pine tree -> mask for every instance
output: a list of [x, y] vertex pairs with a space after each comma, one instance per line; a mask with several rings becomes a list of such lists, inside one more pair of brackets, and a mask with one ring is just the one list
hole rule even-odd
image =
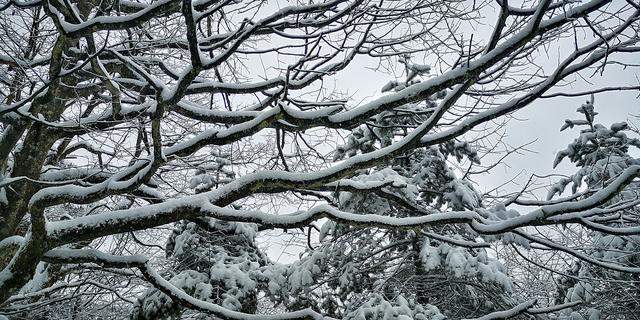
[[[267, 258], [254, 242], [258, 227], [253, 224], [222, 221], [210, 218], [203, 218], [195, 221], [184, 221], [177, 223], [166, 245], [166, 254], [171, 267], [167, 271], [171, 283], [199, 299], [221, 305], [227, 309], [255, 314], [257, 307], [258, 283], [261, 269], [267, 262]], [[213, 159], [198, 167], [190, 182], [190, 187], [197, 193], [208, 191], [233, 179], [235, 173], [230, 168], [231, 163], [230, 155], [214, 150], [211, 155]], [[131, 319], [180, 319], [185, 310], [157, 289], [150, 289], [143, 294], [134, 308]], [[207, 315], [195, 315], [202, 317], [207, 320]]]
[[[579, 135], [566, 149], [559, 152], [553, 166], [557, 166], [563, 159], [568, 159], [578, 167], [577, 172], [555, 184], [550, 190], [548, 198], [562, 194], [570, 184], [573, 195], [582, 190], [588, 195], [605, 187], [624, 170], [630, 166], [640, 164], [639, 160], [631, 155], [632, 149], [640, 149], [640, 140], [627, 136], [630, 128], [627, 122], [615, 123], [608, 127], [595, 122], [596, 112], [594, 108], [594, 96], [577, 110], [584, 118], [577, 120], [566, 120], [560, 131], [575, 127], [582, 128]], [[577, 320], [584, 319], [594, 320], [601, 319], [640, 319], [640, 275], [610, 270], [581, 261], [576, 261], [568, 273], [573, 277], [561, 277], [558, 292], [558, 302], [583, 302], [580, 306], [566, 311], [564, 315], [567, 319]], [[595, 258], [605, 262], [614, 263], [629, 267], [640, 267], [640, 235], [616, 235], [593, 229], [587, 231], [584, 241], [590, 247], [589, 254]], [[634, 203], [638, 197], [640, 186], [639, 182], [633, 182], [602, 207], [609, 207], [627, 203], [633, 205], [614, 211], [599, 223], [609, 227], [628, 227], [638, 223], [624, 217], [637, 216], [640, 211]]]
[[[467, 227], [451, 225], [410, 230], [383, 230], [326, 222], [320, 230], [320, 246], [307, 252], [299, 267], [306, 281], [292, 289], [304, 292], [295, 307], [311, 306], [325, 313], [348, 319], [387, 319], [392, 316], [404, 319], [453, 319], [483, 315], [498, 310], [507, 309], [514, 303], [509, 296], [511, 282], [502, 265], [488, 255], [482, 243], [477, 241], [478, 235]], [[358, 192], [351, 190], [335, 190], [335, 201], [342, 211], [365, 214], [372, 213], [398, 217], [411, 217], [438, 211], [473, 209], [494, 213], [496, 209], [484, 209], [479, 194], [467, 179], [460, 178], [449, 164], [450, 160], [479, 162], [478, 154], [467, 142], [448, 141], [436, 147], [419, 148], [383, 163], [370, 170], [362, 170], [351, 179], [357, 183], [377, 182], [384, 186], [373, 192]], [[445, 98], [446, 92], [441, 92], [420, 103], [408, 104], [377, 115], [373, 121], [354, 130], [344, 145], [338, 147], [335, 153], [335, 161], [386, 146], [407, 135], [407, 128], [414, 127], [430, 115], [440, 99]], [[413, 64], [407, 56], [400, 60], [405, 65], [407, 77], [404, 82], [393, 81], [382, 88], [383, 92], [401, 89], [416, 82], [430, 71], [429, 66]], [[305, 270], [306, 264], [313, 267]]]

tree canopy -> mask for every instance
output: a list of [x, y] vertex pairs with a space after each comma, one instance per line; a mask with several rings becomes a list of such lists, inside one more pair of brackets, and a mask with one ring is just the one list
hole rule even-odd
[[[590, 84], [612, 73], [637, 77], [640, 23], [640, 3], [635, 0], [438, 0], [315, 0], [303, 1], [201, 0], [0, 0], [0, 319], [431, 319], [640, 319], [640, 244], [638, 131], [631, 120], [600, 125], [598, 114], [609, 112], [600, 94], [640, 90], [638, 83]], [[546, 119], [577, 136], [557, 157], [554, 165], [571, 162], [578, 169], [562, 177], [534, 175], [514, 192], [485, 191], [476, 177], [490, 174], [510, 183], [495, 170], [528, 146], [511, 146], [503, 140], [515, 112], [564, 97], [579, 97], [557, 108], [577, 108], [578, 119], [563, 120], [552, 110]], [[297, 258], [283, 263], [271, 254], [273, 246], [295, 251]], [[367, 76], [372, 74], [389, 80], [383, 86]], [[548, 181], [544, 196], [535, 186]], [[357, 96], [362, 87], [375, 96]], [[571, 89], [579, 81], [585, 90]]]

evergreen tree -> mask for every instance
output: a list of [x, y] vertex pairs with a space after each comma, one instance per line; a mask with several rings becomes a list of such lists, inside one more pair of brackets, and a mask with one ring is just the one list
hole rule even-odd
[[[566, 120], [560, 131], [575, 127], [581, 128], [580, 134], [566, 149], [559, 152], [555, 161], [554, 166], [567, 158], [579, 168], [577, 172], [555, 184], [549, 192], [548, 198], [561, 194], [570, 184], [573, 194], [583, 189], [586, 196], [605, 187], [624, 170], [630, 166], [640, 164], [640, 160], [631, 155], [633, 149], [640, 149], [640, 140], [627, 136], [630, 128], [627, 122], [614, 123], [609, 128], [594, 121], [598, 113], [594, 109], [593, 97], [577, 110], [584, 119]], [[568, 272], [573, 277], [561, 277], [558, 292], [558, 303], [569, 302], [582, 302], [580, 306], [566, 311], [564, 317], [574, 320], [587, 319], [591, 320], [604, 319], [640, 319], [640, 278], [638, 274], [615, 271], [577, 260]], [[640, 186], [639, 182], [632, 182], [602, 207], [612, 209], [610, 213], [598, 220], [598, 225], [588, 225], [589, 229], [584, 244], [590, 247], [589, 254], [600, 261], [619, 264], [628, 267], [640, 267], [640, 236], [636, 235], [613, 234], [601, 228], [613, 227], [622, 228], [637, 225], [637, 220], [628, 219], [640, 213], [637, 203]]]
[[[326, 222], [320, 230], [320, 246], [307, 252], [300, 265], [302, 271], [307, 263], [311, 268], [307, 270], [302, 284], [293, 288], [306, 294], [293, 294], [299, 297], [294, 306], [311, 306], [325, 313], [348, 319], [389, 319], [393, 317], [437, 320], [447, 317], [454, 319], [483, 315], [498, 310], [508, 309], [515, 302], [510, 298], [511, 282], [502, 265], [487, 254], [486, 243], [477, 242], [478, 235], [467, 227], [455, 225], [447, 225], [411, 230], [383, 230]], [[379, 214], [396, 217], [412, 217], [440, 211], [474, 209], [492, 213], [497, 211], [483, 208], [481, 197], [468, 180], [459, 177], [449, 163], [450, 159], [479, 163], [478, 153], [466, 142], [448, 141], [436, 147], [418, 148], [382, 163], [373, 169], [361, 170], [352, 179], [356, 184], [378, 182], [382, 186], [374, 192], [360, 192], [353, 190], [335, 190], [335, 201], [341, 210], [361, 214]], [[407, 135], [407, 129], [418, 125], [434, 111], [439, 99], [445, 98], [446, 92], [441, 92], [420, 103], [410, 104], [377, 115], [371, 123], [359, 127], [348, 136], [345, 144], [338, 147], [335, 153], [335, 161], [390, 145], [394, 141]], [[400, 60], [406, 67], [407, 79], [403, 82], [392, 81], [383, 88], [382, 92], [398, 90], [416, 82], [430, 71], [429, 67], [412, 63], [408, 56]]]
[[[255, 244], [257, 226], [253, 224], [222, 221], [210, 218], [203, 218], [192, 221], [183, 221], [176, 224], [166, 246], [166, 253], [170, 266], [168, 272], [171, 283], [199, 299], [221, 305], [228, 309], [248, 313], [255, 313], [257, 308], [258, 280], [260, 268], [266, 264], [267, 258]], [[230, 168], [231, 163], [230, 155], [214, 150], [211, 161], [198, 167], [190, 182], [190, 187], [197, 193], [208, 191], [232, 180], [235, 174]], [[181, 319], [184, 308], [156, 289], [149, 289], [139, 300], [132, 314], [132, 319]], [[207, 315], [196, 315], [196, 318], [208, 319]]]

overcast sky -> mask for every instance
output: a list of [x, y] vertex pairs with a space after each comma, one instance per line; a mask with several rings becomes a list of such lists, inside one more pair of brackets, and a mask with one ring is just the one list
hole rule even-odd
[[[504, 161], [511, 167], [503, 166], [497, 167], [489, 174], [477, 177], [478, 191], [490, 190], [517, 175], [516, 181], [523, 183], [533, 174], [547, 175], [551, 173], [566, 174], [575, 172], [575, 166], [566, 160], [554, 170], [553, 163], [557, 152], [565, 148], [578, 134], [580, 129], [575, 128], [559, 132], [565, 119], [580, 119], [579, 115], [576, 111], [590, 96], [580, 97], [558, 97], [538, 100], [514, 114], [514, 119], [507, 124], [505, 141], [510, 145], [517, 146], [536, 140], [527, 148], [535, 153], [511, 156]], [[630, 54], [610, 56], [603, 75], [598, 72], [594, 75], [592, 70], [585, 70], [580, 74], [585, 78], [575, 77], [567, 78], [563, 87], [551, 89], [548, 93], [558, 92], [575, 93], [604, 87], [640, 85], [640, 78], [637, 67], [624, 68], [611, 62], [615, 61], [638, 65], [638, 61], [629, 58]], [[377, 65], [377, 61], [358, 60], [346, 70], [338, 75], [336, 79], [337, 86], [353, 95], [350, 106], [362, 99], [372, 99], [380, 95], [380, 88], [390, 80], [392, 76], [381, 71], [372, 69]], [[616, 122], [628, 121], [640, 125], [640, 119], [634, 119], [633, 115], [640, 115], [639, 90], [634, 91], [619, 91], [598, 93], [595, 97], [596, 121], [607, 126]], [[540, 51], [535, 59], [536, 63], [544, 68], [547, 75], [565, 58], [574, 50], [573, 37], [557, 41], [555, 45], [547, 46], [545, 51]], [[475, 39], [487, 39], [497, 11], [493, 12], [490, 5], [484, 14], [484, 21], [488, 24], [461, 25], [462, 34], [475, 34]], [[577, 37], [582, 45], [593, 40], [594, 35], [587, 34]], [[508, 191], [521, 190], [519, 185], [512, 184], [507, 187]], [[433, 65], [437, 61], [420, 61], [418, 57], [414, 62]], [[546, 191], [541, 191], [541, 197], [546, 196]], [[433, 75], [438, 75], [437, 69]]]
[[[535, 140], [528, 148], [531, 152], [508, 157], [501, 166], [497, 166], [490, 173], [475, 177], [477, 191], [484, 192], [490, 190], [515, 177], [514, 182], [503, 187], [501, 193], [519, 191], [532, 174], [544, 175], [553, 174], [570, 174], [575, 172], [575, 168], [567, 159], [556, 168], [552, 167], [557, 152], [565, 148], [578, 134], [580, 129], [559, 130], [565, 119], [580, 119], [579, 115], [576, 111], [590, 96], [572, 97], [573, 98], [560, 97], [538, 100], [513, 115], [514, 119], [507, 124], [505, 142], [512, 146], [519, 146]], [[383, 70], [376, 70], [379, 60], [358, 57], [349, 67], [324, 81], [323, 86], [328, 89], [332, 87], [350, 96], [349, 107], [353, 107], [381, 96], [380, 89], [395, 76]], [[582, 75], [585, 79], [577, 77], [568, 78], [564, 87], [553, 89], [549, 92], [575, 93], [607, 86], [626, 86], [639, 85], [640, 81], [635, 68], [622, 69], [619, 65], [612, 64], [605, 67], [605, 73], [592, 75], [592, 70], [583, 71]], [[634, 122], [633, 115], [640, 114], [640, 102], [637, 91], [616, 92], [599, 93], [595, 97], [595, 109], [599, 114], [595, 121], [607, 126], [616, 122], [627, 121]], [[543, 67], [546, 74], [550, 74], [562, 59], [566, 58], [574, 49], [573, 37], [571, 37], [546, 47], [534, 57], [537, 64]], [[474, 34], [474, 39], [487, 39], [498, 11], [495, 7], [489, 6], [484, 13], [483, 24], [461, 25], [459, 34], [469, 35]], [[268, 251], [271, 257], [287, 263], [291, 258], [281, 254], [281, 246], [275, 245]], [[427, 52], [426, 57], [412, 57], [414, 63], [436, 65], [438, 61], [431, 59]], [[286, 249], [295, 256], [304, 249], [304, 243]], [[623, 56], [611, 56], [608, 62], [619, 61], [638, 64]], [[591, 40], [594, 35], [584, 34], [578, 37], [582, 46]], [[557, 177], [538, 181], [538, 183], [547, 185], [557, 181]], [[547, 193], [547, 189], [541, 189], [536, 194], [543, 199]], [[288, 241], [288, 237], [282, 238], [278, 237], [269, 243]], [[435, 69], [432, 75], [436, 76], [440, 73]], [[397, 80], [402, 81], [401, 75], [397, 74]]]

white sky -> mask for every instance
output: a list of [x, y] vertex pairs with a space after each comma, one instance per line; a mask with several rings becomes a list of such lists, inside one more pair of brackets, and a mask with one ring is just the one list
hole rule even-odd
[[[533, 174], [545, 175], [550, 173], [565, 174], [575, 172], [575, 168], [567, 159], [555, 169], [552, 168], [556, 153], [565, 148], [580, 133], [578, 128], [559, 131], [565, 119], [580, 119], [579, 115], [576, 111], [589, 97], [558, 97], [538, 100], [514, 114], [515, 119], [510, 121], [507, 127], [505, 142], [513, 147], [537, 140], [527, 148], [535, 152], [509, 156], [505, 161], [509, 166], [498, 166], [491, 173], [476, 177], [478, 184], [477, 188], [481, 192], [492, 189], [519, 174], [517, 181], [523, 183]], [[354, 95], [349, 105], [355, 105], [362, 99], [370, 99], [380, 95], [380, 88], [390, 80], [390, 75], [372, 69], [376, 66], [376, 62], [359, 60], [337, 76], [336, 86]], [[568, 77], [564, 87], [553, 89], [546, 93], [560, 92], [572, 93], [585, 91], [603, 87], [640, 85], [640, 75], [636, 66], [624, 69], [619, 65], [609, 63], [601, 76], [599, 72], [592, 76], [593, 70], [587, 69], [581, 73], [582, 77]], [[595, 97], [596, 121], [608, 126], [612, 123], [626, 121], [633, 127], [634, 122], [640, 127], [640, 119], [634, 119], [633, 115], [640, 115], [640, 90], [597, 93]], [[539, 51], [535, 61], [549, 74], [557, 64], [574, 50], [573, 38], [559, 39], [555, 46], [546, 47], [546, 51]], [[474, 39], [486, 40], [494, 22], [498, 11], [491, 11], [495, 3], [487, 9], [482, 23], [470, 27], [463, 24], [461, 33], [475, 35]], [[609, 56], [608, 62], [617, 61], [638, 65], [637, 55], [627, 53]], [[593, 39], [589, 33], [577, 38], [582, 46]], [[415, 58], [413, 62], [434, 65], [436, 61], [421, 61]], [[507, 191], [520, 190], [521, 186], [510, 184]], [[509, 1], [510, 6], [520, 6], [516, 1]], [[547, 196], [544, 190], [542, 197]]]
[[[502, 187], [504, 192], [519, 191], [532, 174], [544, 175], [553, 174], [570, 174], [575, 172], [575, 168], [567, 159], [554, 169], [553, 162], [558, 151], [564, 149], [577, 136], [580, 129], [576, 128], [559, 132], [565, 119], [581, 119], [576, 111], [589, 97], [559, 97], [547, 99], [540, 99], [514, 114], [514, 119], [509, 122], [506, 128], [505, 142], [513, 147], [537, 140], [526, 148], [532, 151], [519, 155], [512, 155], [505, 160], [505, 165], [498, 166], [489, 173], [475, 177], [478, 191], [483, 192], [493, 188], [516, 176], [515, 182]], [[380, 96], [380, 88], [392, 79], [388, 74], [372, 69], [378, 64], [374, 61], [356, 60], [352, 65], [325, 83], [328, 87], [334, 82], [336, 88], [353, 95], [348, 106], [354, 106], [367, 100]], [[639, 91], [618, 91], [595, 94], [595, 109], [599, 114], [595, 121], [609, 127], [612, 123], [626, 121], [640, 126], [640, 119], [634, 119], [633, 115], [640, 115]], [[547, 93], [564, 92], [569, 93], [580, 92], [606, 86], [631, 86], [640, 84], [637, 68], [628, 68], [624, 71], [619, 65], [608, 65], [603, 75], [597, 74], [592, 77], [592, 70], [586, 70], [582, 74], [586, 79], [575, 77], [566, 79], [571, 83], [562, 88], [553, 89]], [[540, 53], [536, 60], [549, 74], [558, 63], [562, 59], [573, 51], [573, 39], [566, 39], [557, 43], [555, 47]], [[282, 254], [282, 246], [275, 245], [267, 251], [272, 258], [285, 262], [295, 259], [297, 254], [305, 247], [295, 246], [285, 249], [292, 255]], [[611, 56], [608, 61], [622, 61], [638, 64], [629, 55]], [[495, 21], [495, 13], [489, 12], [485, 20], [489, 23]], [[550, 184], [557, 181], [557, 177], [539, 181], [540, 184]], [[548, 192], [545, 188], [536, 192], [539, 197], [544, 198]], [[482, 26], [482, 31], [477, 29], [467, 31], [481, 35], [487, 28]], [[414, 59], [414, 63], [434, 64], [434, 61], [421, 61]]]

